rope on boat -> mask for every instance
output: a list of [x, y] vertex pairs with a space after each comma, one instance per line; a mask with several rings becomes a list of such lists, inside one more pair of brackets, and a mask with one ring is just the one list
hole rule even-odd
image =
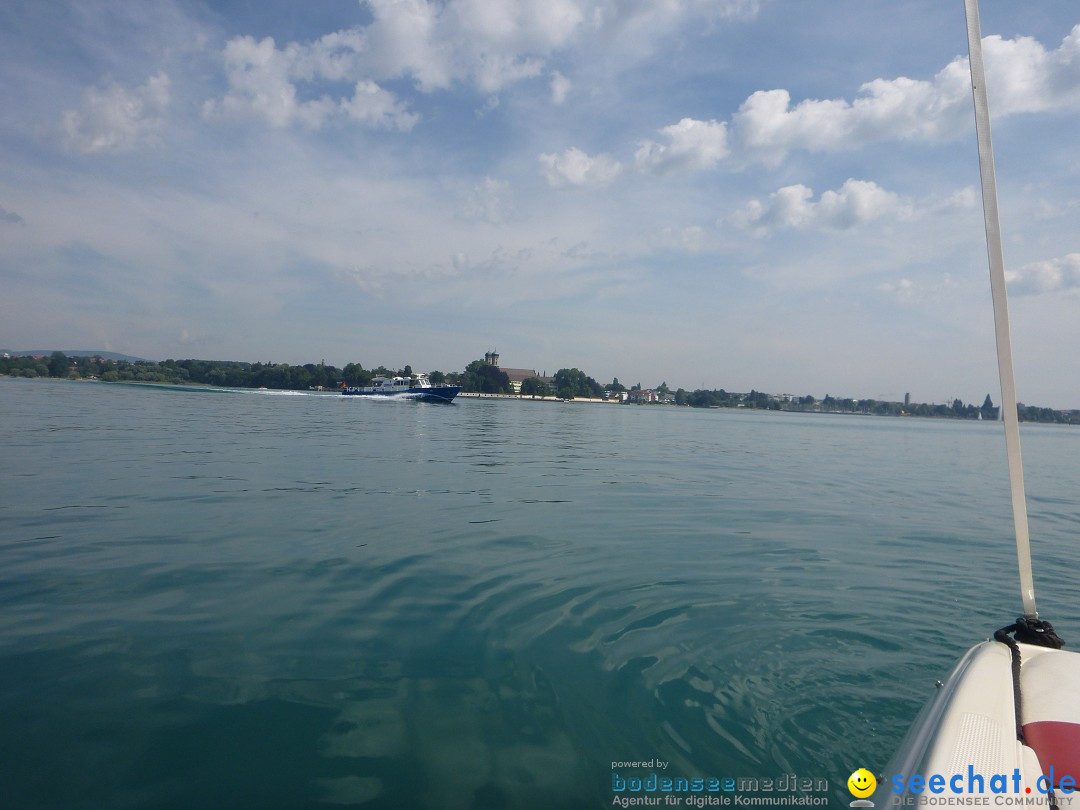
[[[1057, 634], [1049, 621], [1019, 617], [1014, 624], [998, 630], [994, 633], [994, 639], [1007, 645], [1010, 649], [1012, 661], [1012, 673], [1016, 730], [1016, 740], [1026, 744], [1022, 726], [1022, 696], [1020, 680], [1022, 660], [1018, 642], [1060, 650], [1066, 643]], [[1011, 632], [1015, 638], [1009, 636]]]
[[[1010, 648], [1016, 730], [1016, 738], [1022, 745], [1027, 745], [1022, 726], [1021, 655], [1019, 642], [1056, 649], [1061, 649], [1065, 644], [1048, 621], [1023, 617], [1019, 617], [1014, 624], [998, 630], [994, 633], [994, 640], [1005, 644]], [[1053, 808], [1059, 807], [1052, 786], [1048, 796], [1049, 806]], [[1011, 632], [1015, 638], [1009, 636]]]

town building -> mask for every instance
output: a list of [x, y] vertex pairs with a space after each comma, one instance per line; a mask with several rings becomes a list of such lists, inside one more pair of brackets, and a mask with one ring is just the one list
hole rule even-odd
[[634, 404], [649, 404], [658, 402], [658, 396], [654, 391], [647, 389], [637, 389], [627, 392], [627, 402]]
[[500, 356], [497, 351], [487, 351], [483, 357], [486, 364], [497, 367], [501, 371], [506, 374], [509, 379], [512, 392], [520, 395], [523, 381], [530, 378], [536, 378], [551, 385], [554, 379], [546, 375], [546, 370], [544, 374], [537, 373], [534, 369], [500, 367]]

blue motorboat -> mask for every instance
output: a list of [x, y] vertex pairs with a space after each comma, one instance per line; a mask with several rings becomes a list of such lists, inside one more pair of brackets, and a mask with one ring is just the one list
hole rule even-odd
[[409, 376], [373, 377], [371, 386], [341, 386], [341, 394], [349, 396], [394, 397], [407, 399], [450, 403], [461, 392], [461, 386], [445, 385], [433, 385], [426, 373]]

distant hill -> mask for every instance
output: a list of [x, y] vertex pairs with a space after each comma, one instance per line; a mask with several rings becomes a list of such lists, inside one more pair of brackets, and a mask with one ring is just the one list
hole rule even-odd
[[[136, 362], [148, 362], [143, 358], [120, 353], [96, 350], [58, 350], [70, 357], [98, 357], [115, 361]], [[56, 349], [49, 349], [45, 350], [22, 350], [18, 351], [8, 350], [0, 350], [0, 354], [6, 353], [13, 357], [32, 356], [42, 356], [49, 357]]]

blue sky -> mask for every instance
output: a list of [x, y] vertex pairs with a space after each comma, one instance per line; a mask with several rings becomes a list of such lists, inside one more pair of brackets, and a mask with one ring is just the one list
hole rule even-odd
[[[317, 0], [313, 2], [6, 2], [0, 13], [0, 347], [109, 349], [149, 357], [378, 364], [453, 371], [496, 347], [506, 365], [547, 371], [576, 366], [601, 381], [805, 394], [939, 401], [998, 399], [962, 1], [796, 0]], [[1080, 408], [1080, 19], [1076, 2], [983, 0], [982, 16], [1021, 401]]]

